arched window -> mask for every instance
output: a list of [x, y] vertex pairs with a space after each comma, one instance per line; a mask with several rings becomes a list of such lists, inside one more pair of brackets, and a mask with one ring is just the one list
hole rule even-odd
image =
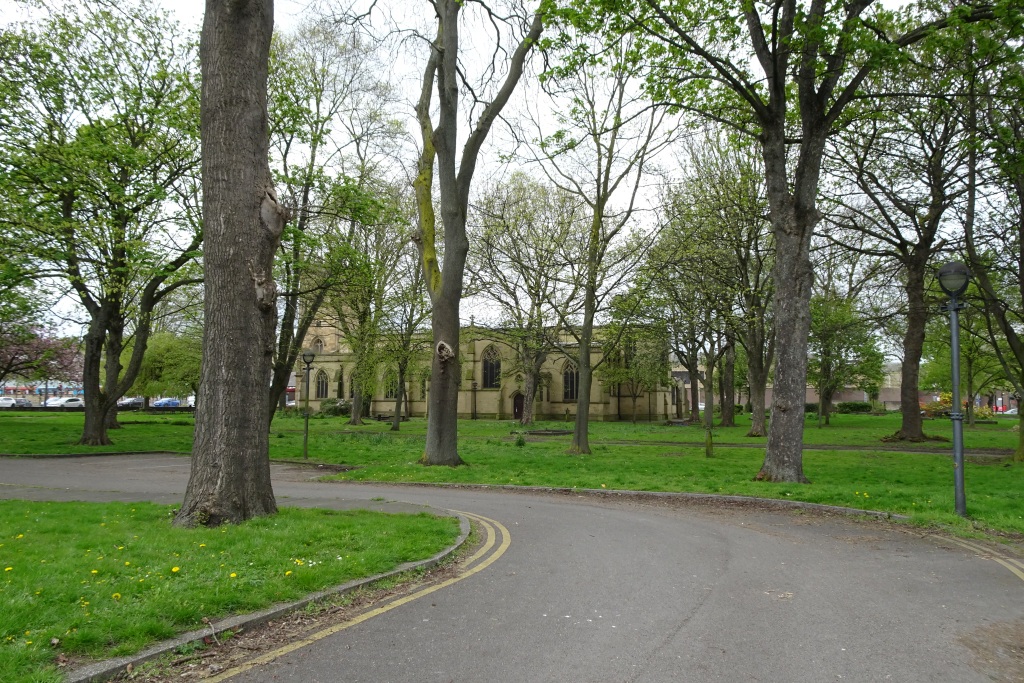
[[315, 399], [323, 399], [327, 398], [328, 394], [329, 381], [327, 373], [322, 370], [318, 370], [315, 379]]
[[339, 368], [336, 376], [337, 382], [337, 390], [336, 395], [340, 400], [344, 395], [344, 389], [343, 368]]
[[482, 388], [487, 389], [500, 388], [501, 362], [500, 353], [492, 346], [488, 346], [483, 353], [483, 358], [482, 367], [483, 377]]
[[397, 375], [394, 373], [389, 373], [383, 378], [384, 394], [384, 398], [389, 399], [393, 399], [397, 398], [398, 390], [398, 386]]
[[563, 401], [574, 401], [578, 399], [579, 383], [579, 371], [573, 364], [566, 364], [563, 373]]
[[324, 353], [325, 344], [321, 338], [316, 338], [313, 343], [313, 349], [316, 354], [320, 354]]

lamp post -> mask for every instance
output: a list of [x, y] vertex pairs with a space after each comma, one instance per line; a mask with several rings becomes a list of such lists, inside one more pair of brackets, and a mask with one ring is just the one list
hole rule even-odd
[[315, 358], [315, 353], [308, 349], [303, 351], [301, 358], [305, 366], [304, 395], [304, 426], [303, 449], [303, 459], [308, 459], [308, 441], [309, 407], [309, 395], [310, 367]]
[[478, 387], [478, 381], [473, 381], [471, 386], [472, 388], [472, 410], [471, 419], [476, 420], [477, 418], [477, 399], [476, 395]]
[[950, 317], [951, 341], [952, 395], [953, 409], [950, 414], [953, 428], [953, 445], [955, 492], [955, 513], [963, 517], [967, 515], [965, 498], [963, 436], [963, 418], [960, 389], [959, 328], [958, 311], [965, 308], [966, 304], [958, 299], [967, 288], [971, 274], [967, 266], [961, 262], [955, 261], [946, 264], [939, 269], [937, 276], [941, 288], [950, 298], [949, 302], [940, 309], [949, 312]]

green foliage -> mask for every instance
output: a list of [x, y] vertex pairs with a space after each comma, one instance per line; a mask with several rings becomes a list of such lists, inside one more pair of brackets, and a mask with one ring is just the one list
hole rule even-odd
[[864, 414], [871, 413], [873, 408], [871, 402], [848, 401], [850, 402], [838, 402], [835, 407], [836, 412], [842, 414], [850, 414], [859, 413]]
[[350, 401], [342, 399], [325, 399], [320, 402], [320, 408], [319, 413], [326, 417], [343, 416], [350, 415], [352, 406]]
[[151, 397], [162, 396], [176, 396], [180, 397], [197, 393], [200, 378], [202, 347], [200, 331], [190, 334], [180, 335], [168, 332], [155, 333], [150, 338], [138, 375], [130, 393]]

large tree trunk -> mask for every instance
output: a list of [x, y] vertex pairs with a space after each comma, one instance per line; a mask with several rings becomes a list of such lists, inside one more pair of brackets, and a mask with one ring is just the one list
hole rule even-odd
[[[439, 297], [435, 302], [432, 314], [433, 346], [427, 426], [426, 445], [424, 464], [456, 466], [464, 464], [458, 453], [457, 431], [458, 401], [461, 379], [461, 365], [459, 355], [459, 298]], [[458, 289], [461, 293], [461, 276]]]
[[596, 252], [596, 245], [598, 225], [595, 221], [595, 226], [592, 232], [588, 258], [590, 265], [588, 269], [588, 280], [585, 290], [584, 316], [582, 322], [579, 339], [579, 354], [578, 361], [579, 381], [577, 401], [577, 413], [575, 417], [573, 439], [569, 450], [569, 454], [590, 454], [589, 432], [590, 397], [593, 378], [590, 350], [592, 341], [596, 302], [596, 271], [597, 267]]
[[105, 319], [92, 312], [92, 319], [84, 339], [83, 382], [85, 410], [83, 432], [78, 443], [84, 445], [108, 445], [112, 443], [107, 433], [106, 414], [104, 407], [104, 397], [100, 392], [100, 377], [106, 332]]
[[363, 409], [365, 402], [361, 382], [354, 379], [349, 380], [352, 382], [352, 400], [350, 416], [348, 424], [354, 426], [359, 426], [364, 424], [363, 419]]
[[398, 366], [397, 381], [397, 386], [395, 402], [394, 415], [391, 431], [400, 431], [400, 426], [402, 419], [403, 400], [405, 397], [405, 380], [407, 363], [401, 361]]
[[276, 319], [276, 290], [272, 272], [273, 258], [287, 215], [276, 199], [268, 166], [267, 71], [273, 20], [273, 0], [207, 0], [200, 45], [202, 75], [201, 120], [205, 282], [202, 378], [197, 404], [191, 474], [181, 509], [175, 520], [176, 526], [219, 525], [277, 512], [270, 479], [267, 388], [270, 379]]
[[895, 433], [895, 438], [914, 442], [925, 440], [919, 395], [919, 377], [927, 317], [927, 308], [924, 298], [924, 263], [913, 263], [907, 265], [907, 277], [905, 288], [908, 304], [907, 326], [903, 341], [903, 360], [901, 372], [901, 382], [900, 397], [902, 421], [901, 428]]
[[813, 277], [809, 255], [810, 240], [817, 217], [797, 210], [793, 205], [793, 198], [787, 194], [784, 198], [777, 198], [772, 203], [772, 217], [776, 243], [776, 255], [773, 274], [774, 286], [774, 314], [777, 356], [771, 419], [764, 463], [756, 478], [760, 480], [782, 482], [807, 482], [802, 466], [802, 442], [807, 380], [807, 348], [810, 326], [809, 304]]

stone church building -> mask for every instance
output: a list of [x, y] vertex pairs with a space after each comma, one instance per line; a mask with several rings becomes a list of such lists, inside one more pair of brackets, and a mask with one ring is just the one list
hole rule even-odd
[[[460, 356], [463, 379], [458, 401], [459, 418], [467, 419], [518, 419], [524, 410], [523, 378], [513, 371], [513, 349], [494, 332], [477, 326], [462, 328], [460, 336]], [[310, 368], [309, 389], [310, 410], [316, 411], [324, 399], [352, 399], [351, 375], [354, 369], [355, 359], [338, 330], [325, 321], [316, 321], [307, 333], [305, 347], [317, 354]], [[573, 420], [576, 414], [580, 375], [573, 362], [561, 352], [551, 352], [542, 369], [542, 381], [534, 402], [534, 417], [538, 420]], [[633, 420], [633, 399], [617, 386], [607, 386], [595, 375], [591, 390], [590, 419], [598, 421]], [[636, 401], [636, 420], [641, 421], [662, 421], [674, 415], [676, 390], [662, 386], [657, 391], [641, 394]], [[395, 369], [382, 367], [367, 417], [393, 416], [397, 386]], [[412, 368], [406, 380], [407, 416], [423, 416], [426, 412], [429, 367]], [[300, 360], [295, 370], [296, 382], [295, 397], [301, 407], [305, 395], [305, 369]], [[591, 352], [592, 363], [598, 361], [602, 351], [596, 345]]]

